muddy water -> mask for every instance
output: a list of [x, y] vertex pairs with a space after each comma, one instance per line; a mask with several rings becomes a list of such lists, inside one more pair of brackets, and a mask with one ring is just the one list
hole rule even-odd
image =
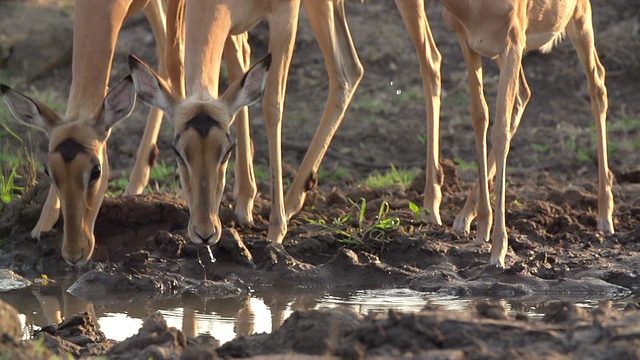
[[[404, 312], [417, 312], [427, 304], [440, 305], [445, 311], [458, 312], [472, 309], [477, 302], [485, 300], [500, 304], [512, 315], [525, 314], [530, 318], [543, 317], [546, 302], [558, 298], [498, 299], [483, 299], [426, 293], [407, 289], [379, 289], [365, 290], [333, 289], [329, 290], [267, 287], [253, 291], [250, 295], [236, 298], [205, 298], [194, 296], [183, 296], [160, 299], [136, 296], [134, 301], [130, 296], [111, 295], [92, 303], [65, 292], [74, 279], [61, 279], [44, 285], [39, 283], [29, 288], [0, 292], [0, 299], [16, 307], [19, 312], [26, 339], [36, 330], [46, 325], [59, 322], [64, 318], [83, 311], [88, 311], [94, 314], [100, 329], [109, 339], [121, 341], [136, 334], [149, 314], [158, 311], [163, 315], [169, 326], [181, 329], [188, 337], [207, 333], [217, 339], [222, 344], [238, 336], [256, 333], [268, 333], [278, 328], [293, 311], [337, 307], [347, 307], [359, 313], [384, 312], [392, 309]], [[596, 308], [603, 302], [614, 308], [622, 309], [627, 304], [624, 300], [614, 301], [575, 298], [570, 300], [580, 306], [589, 309]]]

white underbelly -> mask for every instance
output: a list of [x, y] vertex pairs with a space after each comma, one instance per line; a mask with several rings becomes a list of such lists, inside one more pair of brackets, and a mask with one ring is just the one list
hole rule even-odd
[[558, 43], [563, 39], [564, 35], [564, 31], [560, 31], [556, 32], [552, 32], [531, 34], [527, 34], [526, 51], [540, 49], [541, 52], [548, 52]]

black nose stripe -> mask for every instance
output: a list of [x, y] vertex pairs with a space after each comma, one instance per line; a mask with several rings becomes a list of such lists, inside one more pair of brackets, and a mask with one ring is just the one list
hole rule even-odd
[[190, 120], [186, 124], [187, 129], [190, 127], [197, 131], [200, 136], [205, 137], [209, 131], [212, 127], [216, 127], [221, 128], [220, 122], [216, 120], [210, 116], [206, 114], [201, 114], [196, 116]]
[[59, 152], [65, 162], [69, 162], [75, 158], [79, 153], [88, 153], [85, 147], [74, 139], [68, 138], [57, 145], [54, 150], [55, 152]]

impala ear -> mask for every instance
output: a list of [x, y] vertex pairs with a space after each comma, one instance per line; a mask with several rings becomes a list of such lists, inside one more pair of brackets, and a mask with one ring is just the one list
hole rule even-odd
[[12, 114], [18, 121], [25, 125], [37, 128], [45, 132], [49, 135], [55, 126], [62, 122], [62, 118], [47, 106], [20, 93], [3, 84], [0, 84], [0, 91]]
[[129, 55], [128, 61], [136, 92], [139, 99], [148, 106], [152, 107], [156, 107], [160, 109], [166, 114], [170, 120], [173, 116], [173, 111], [178, 101], [178, 97], [174, 95], [169, 85], [153, 70], [141, 60], [133, 55]]
[[250, 105], [259, 100], [264, 91], [269, 68], [273, 57], [269, 54], [259, 61], [250, 69], [245, 74], [241, 79], [234, 81], [225, 92], [221, 98], [230, 105], [230, 112], [235, 115], [242, 107]]
[[106, 133], [119, 122], [127, 118], [132, 112], [135, 105], [136, 95], [133, 82], [131, 76], [127, 76], [120, 81], [120, 82], [110, 89], [105, 98], [103, 104], [103, 110], [96, 120], [96, 126], [104, 133]]

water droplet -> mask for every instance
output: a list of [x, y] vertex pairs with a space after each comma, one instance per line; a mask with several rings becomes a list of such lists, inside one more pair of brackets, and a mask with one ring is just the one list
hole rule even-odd
[[398, 95], [398, 96], [402, 94], [402, 90], [401, 89], [397, 89], [396, 91], [396, 95]]
[[392, 82], [391, 80], [389, 83], [389, 86], [393, 86], [394, 84], [393, 80]]
[[211, 247], [210, 246], [206, 246], [207, 249], [211, 260], [211, 263], [215, 263], [216, 261], [216, 260], [213, 255], [211, 249]]

